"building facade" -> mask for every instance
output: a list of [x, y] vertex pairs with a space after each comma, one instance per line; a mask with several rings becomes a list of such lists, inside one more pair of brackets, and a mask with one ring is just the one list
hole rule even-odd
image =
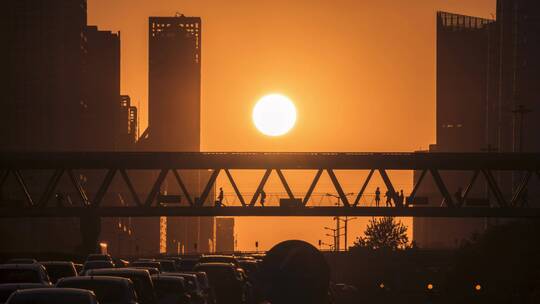
[[[201, 44], [202, 24], [200, 18], [178, 15], [173, 17], [149, 17], [149, 126], [141, 135], [137, 149], [149, 151], [200, 152], [201, 59]], [[136, 230], [143, 231], [147, 236], [140, 250], [148, 254], [157, 252], [175, 254], [212, 251], [214, 236], [214, 219], [210, 217], [170, 217], [166, 219], [150, 218], [134, 219]], [[186, 170], [180, 173], [191, 197], [195, 200], [199, 197], [209, 178], [209, 171]], [[160, 193], [167, 195], [183, 195], [178, 186], [174, 177], [169, 175]], [[212, 189], [206, 204], [212, 204], [215, 196]], [[187, 204], [187, 200], [184, 196], [178, 204]], [[155, 176], [144, 182], [151, 183]]]
[[[537, 134], [540, 129], [540, 112], [534, 110], [538, 104], [538, 80], [540, 76], [540, 61], [537, 55], [540, 51], [540, 3], [532, 0], [498, 0], [497, 5], [497, 20], [490, 20], [441, 12], [437, 13], [437, 143], [431, 146], [429, 152], [540, 152], [540, 141]], [[462, 241], [500, 221], [496, 219], [446, 219], [414, 218], [414, 240], [423, 248], [449, 248], [458, 246]], [[483, 206], [496, 204], [483, 178], [479, 176], [464, 202], [465, 206], [479, 203]], [[456, 172], [442, 172], [448, 190], [455, 196], [461, 195], [471, 179], [470, 173]], [[517, 172], [495, 172], [495, 178], [507, 201], [511, 199], [512, 191], [521, 177]], [[426, 178], [417, 195], [428, 197], [431, 204], [440, 206], [442, 198], [434, 184]], [[531, 179], [528, 192], [521, 204], [540, 194], [540, 185]], [[421, 172], [415, 172], [414, 181], [418, 180]]]
[[235, 251], [234, 226], [235, 222], [234, 218], [216, 218], [216, 238], [215, 243], [216, 241], [215, 251], [221, 253], [230, 253]]

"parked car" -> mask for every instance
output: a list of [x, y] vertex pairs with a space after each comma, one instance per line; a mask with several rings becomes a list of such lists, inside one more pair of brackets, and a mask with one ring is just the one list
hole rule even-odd
[[158, 304], [188, 304], [192, 303], [191, 298], [186, 288], [184, 278], [180, 277], [159, 275], [153, 275], [152, 278], [153, 283], [156, 294]]
[[95, 294], [89, 290], [65, 288], [38, 288], [36, 289], [16, 290], [7, 300], [6, 304], [76, 304], [98, 304]]
[[102, 304], [137, 304], [137, 295], [135, 291], [134, 286], [131, 280], [126, 278], [107, 276], [82, 276], [78, 277], [61, 278], [56, 285], [58, 288], [75, 288], [93, 291], [96, 296], [99, 303]]
[[164, 272], [176, 272], [177, 270], [175, 262], [176, 261], [164, 259], [157, 260], [157, 262], [159, 262], [161, 267], [161, 271]]
[[0, 303], [2, 304], [6, 302], [10, 295], [14, 292], [18, 290], [40, 288], [53, 287], [49, 285], [44, 285], [40, 283], [9, 283], [7, 284], [0, 284]]
[[191, 271], [189, 272], [183, 272], [183, 273], [196, 275], [196, 276], [198, 280], [198, 284], [203, 292], [209, 303], [214, 303], [215, 299], [215, 296], [213, 291], [210, 285], [207, 274], [204, 272], [197, 272]]
[[130, 263], [131, 262], [118, 258], [113, 258], [113, 262], [116, 268], [122, 268], [129, 267]]
[[6, 264], [30, 264], [37, 263], [37, 260], [33, 258], [14, 258], [7, 261]]
[[44, 262], [39, 263], [44, 266], [50, 279], [52, 283], [56, 283], [60, 278], [76, 276], [78, 275], [73, 262], [67, 261], [48, 261]]
[[89, 270], [98, 269], [110, 268], [114, 268], [114, 264], [110, 261], [100, 260], [94, 260], [90, 261], [84, 262], [83, 269], [80, 274], [85, 275]]
[[111, 256], [107, 254], [89, 254], [86, 259], [86, 261], [110, 261], [112, 262], [113, 260]]
[[0, 265], [0, 284], [9, 283], [37, 283], [45, 285], [52, 285], [47, 273], [45, 267], [37, 263], [32, 264], [6, 264]]
[[156, 261], [144, 261], [139, 260], [132, 262], [130, 265], [130, 267], [146, 267], [155, 268], [162, 272], [163, 270], [160, 262]]
[[216, 298], [216, 303], [220, 304], [227, 303], [246, 303], [246, 283], [236, 267], [230, 263], [202, 263], [195, 266], [194, 271], [202, 271], [206, 273], [210, 282], [210, 284], [214, 290]]
[[180, 257], [163, 257], [162, 260], [166, 260], [173, 261], [175, 264], [175, 268], [178, 272], [180, 270], [181, 262], [182, 262], [182, 258]]
[[186, 289], [191, 298], [193, 303], [201, 304], [205, 304], [209, 303], [207, 294], [204, 291], [202, 287], [199, 283], [198, 279], [196, 275], [191, 273], [167, 273], [167, 276], [171, 276], [183, 278], [185, 283]]
[[156, 304], [156, 298], [154, 289], [149, 272], [146, 270], [141, 269], [125, 268], [109, 268], [107, 269], [99, 269], [89, 270], [87, 273], [88, 276], [110, 276], [128, 278], [133, 282], [135, 290], [137, 294], [138, 298], [138, 302], [142, 304]]

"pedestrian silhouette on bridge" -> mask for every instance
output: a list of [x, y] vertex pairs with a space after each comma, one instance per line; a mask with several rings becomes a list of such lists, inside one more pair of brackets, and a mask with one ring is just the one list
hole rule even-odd
[[215, 203], [216, 208], [217, 207], [221, 207], [224, 206], [223, 201], [224, 195], [222, 187], [220, 187], [219, 190], [218, 198]]
[[262, 189], [260, 194], [261, 198], [260, 202], [262, 207], [264, 207], [264, 204], [266, 200], [266, 194], [264, 190], [265, 189]]
[[381, 188], [377, 187], [375, 193], [375, 199], [376, 207], [379, 207], [381, 198], [380, 196], [381, 194], [380, 189]]
[[385, 194], [386, 200], [386, 207], [392, 207], [392, 202], [391, 202], [393, 194], [391, 193], [393, 192], [389, 190], [391, 189], [388, 189]]
[[399, 194], [397, 195], [397, 199], [396, 206], [399, 207], [403, 207], [404, 205], [404, 194], [402, 189], [401, 189]]
[[463, 191], [461, 187], [458, 187], [458, 188], [454, 195], [456, 201], [456, 205], [457, 207], [461, 207], [463, 204], [464, 199], [463, 198]]

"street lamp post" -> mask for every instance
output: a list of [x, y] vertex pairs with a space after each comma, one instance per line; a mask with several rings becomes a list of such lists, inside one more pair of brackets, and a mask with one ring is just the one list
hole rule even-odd
[[[336, 252], [339, 252], [340, 248], [340, 229], [341, 231], [340, 222], [341, 220], [339, 216], [333, 217], [335, 221], [336, 219], [336, 228], [335, 230], [337, 231], [335, 241], [335, 248]], [[329, 193], [326, 193], [326, 196], [328, 196], [336, 198], [337, 200], [336, 206], [339, 206], [341, 201], [341, 197], [337, 195]], [[347, 224], [345, 221], [345, 246], [347, 246]], [[345, 195], [345, 196], [349, 196], [355, 194], [351, 192], [346, 194]]]

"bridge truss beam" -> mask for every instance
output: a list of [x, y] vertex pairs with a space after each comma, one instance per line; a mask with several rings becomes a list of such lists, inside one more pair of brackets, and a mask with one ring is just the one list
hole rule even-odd
[[[534, 173], [540, 177], [540, 154], [514, 153], [145, 153], [139, 152], [81, 153], [0, 153], [0, 192], [4, 186], [7, 178], [13, 176], [24, 195], [25, 204], [16, 208], [0, 204], [0, 217], [25, 217], [78, 216], [92, 214], [99, 216], [266, 216], [330, 216], [343, 215], [376, 216], [493, 217], [537, 217], [539, 213], [533, 208], [521, 208], [520, 201], [527, 189], [530, 178]], [[317, 174], [304, 197], [297, 198], [301, 202], [297, 208], [254, 207], [270, 175], [275, 171], [287, 192], [289, 200], [295, 198], [283, 170], [317, 170]], [[388, 174], [387, 170], [419, 170], [422, 174], [405, 202], [413, 204], [420, 185], [428, 171], [443, 199], [442, 207], [408, 207], [397, 199], [397, 194]], [[375, 170], [379, 172], [396, 208], [377, 208], [357, 206]], [[204, 205], [221, 171], [225, 172], [241, 202], [242, 207], [205, 207]], [[308, 201], [320, 177], [324, 172], [328, 174], [342, 205], [334, 207], [309, 206]], [[489, 189], [494, 196], [496, 204], [481, 208], [462, 207], [465, 199], [480, 172], [485, 178]], [[335, 170], [370, 170], [354, 203], [350, 203], [336, 175]], [[252, 170], [266, 170], [253, 196], [246, 202], [231, 173], [231, 169]], [[110, 207], [102, 206], [103, 199], [110, 190], [111, 183], [118, 171], [129, 190], [133, 203], [122, 207]], [[186, 207], [167, 207], [160, 202], [161, 188], [171, 171], [188, 202]], [[210, 177], [200, 197], [193, 199], [178, 172], [178, 170], [211, 170]], [[80, 204], [67, 206], [59, 202], [55, 208], [47, 204], [64, 174], [68, 176], [79, 198]], [[470, 171], [472, 178], [462, 198], [452, 197], [441, 175], [441, 171]], [[141, 200], [127, 170], [151, 170], [159, 172], [147, 196]], [[74, 174], [75, 170], [102, 170], [107, 172], [92, 199]], [[523, 176], [512, 194], [512, 199], [508, 203], [497, 183], [494, 173], [500, 171], [518, 172]], [[33, 195], [29, 189], [23, 171], [53, 171], [44, 191], [38, 195]]]

